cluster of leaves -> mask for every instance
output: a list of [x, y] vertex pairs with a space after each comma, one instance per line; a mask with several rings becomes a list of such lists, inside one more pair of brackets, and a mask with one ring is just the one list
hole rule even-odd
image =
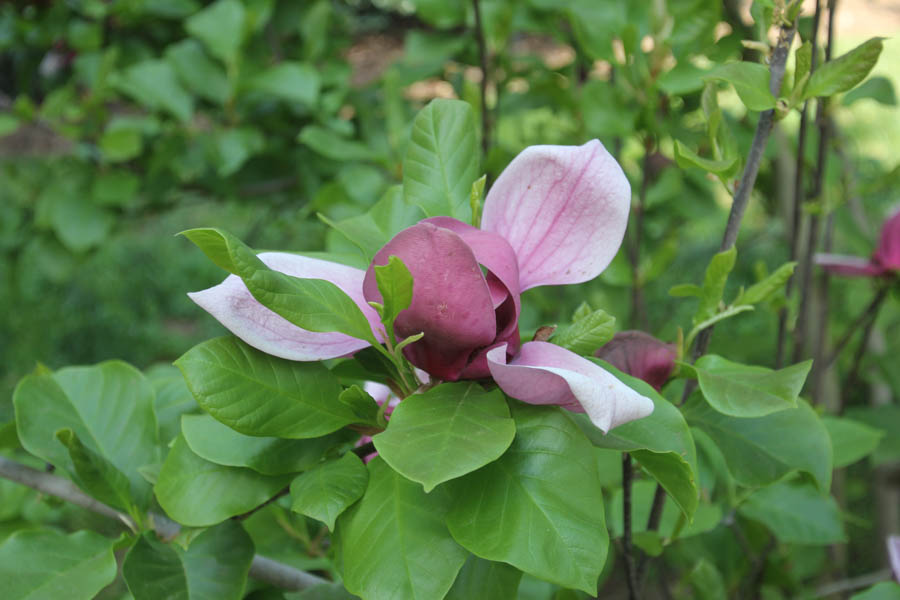
[[[331, 259], [363, 267], [391, 235], [425, 215], [449, 214], [467, 222], [478, 214], [479, 174], [496, 174], [520, 148], [533, 143], [572, 143], [599, 136], [611, 149], [621, 144], [621, 161], [640, 192], [644, 234], [631, 269], [624, 250], [598, 284], [567, 293], [529, 292], [522, 330], [564, 318], [560, 308], [587, 300], [552, 341], [587, 357], [611, 337], [623, 295], [636, 285], [654, 294], [650, 317], [667, 336], [684, 323], [679, 377], [661, 393], [604, 365], [655, 403], [654, 415], [602, 435], [584, 418], [557, 409], [523, 405], [479, 384], [444, 384], [403, 400], [390, 417], [361, 387], [365, 381], [399, 380], [405, 366], [396, 345], [325, 364], [291, 362], [263, 354], [230, 337], [206, 340], [169, 367], [139, 371], [121, 362], [32, 372], [15, 389], [15, 419], [0, 430], [4, 453], [53, 465], [91, 496], [128, 514], [134, 531], [115, 539], [83, 530], [69, 535], [48, 527], [16, 533], [0, 545], [0, 573], [13, 599], [53, 588], [89, 598], [116, 579], [115, 551], [127, 548], [121, 574], [133, 597], [241, 598], [262, 586], [246, 578], [255, 551], [340, 580], [293, 597], [392, 598], [569, 598], [623, 585], [614, 539], [624, 533], [621, 461], [626, 452], [640, 465], [631, 495], [633, 541], [647, 556], [657, 556], [677, 574], [677, 594], [723, 597], [757, 575], [772, 597], [796, 595], [827, 568], [824, 547], [857, 534], [829, 492], [833, 469], [897, 460], [898, 407], [855, 408], [848, 417], [823, 416], [799, 395], [810, 363], [774, 370], [708, 355], [687, 363], [691, 342], [710, 324], [725, 328], [717, 353], [761, 363], [772, 347], [757, 330], [787, 303], [782, 288], [794, 269], [790, 262], [766, 274], [773, 257], [751, 248], [742, 262], [733, 250], [714, 256], [700, 285], [681, 284], [712, 248], [685, 242], [719, 236], [715, 178], [731, 191], [752, 135], [752, 111], [776, 108], [782, 117], [809, 98], [847, 91], [866, 77], [882, 45], [875, 39], [809, 74], [810, 45], [799, 47], [789, 87], [773, 95], [767, 69], [752, 61], [724, 62], [740, 55], [742, 38], [765, 41], [774, 3], [754, 2], [755, 31], [724, 13], [719, 1], [682, 0], [665, 3], [481, 1], [484, 32], [491, 55], [491, 149], [481, 162], [479, 85], [460, 65], [477, 64], [467, 4], [418, 0], [397, 63], [361, 88], [351, 85], [355, 73], [340, 56], [353, 39], [400, 16], [401, 5], [369, 11], [352, 3], [220, 0], [206, 7], [178, 2], [78, 2], [20, 11], [4, 6], [4, 49], [17, 52], [17, 97], [0, 122], [3, 131], [48, 128], [73, 144], [65, 157], [10, 161], [3, 169], [12, 202], [0, 203], [0, 274], [11, 283], [0, 290], [4, 306], [23, 306], [72, 281], [78, 267], [116, 231], [200, 198], [207, 211], [169, 226], [168, 234], [216, 214], [222, 199], [242, 237], [252, 245], [318, 249], [324, 240]], [[219, 266], [242, 277], [274, 311], [310, 330], [347, 332], [371, 341], [372, 331], [334, 289], [260, 268], [248, 247], [214, 229], [187, 232]], [[80, 529], [24, 491], [2, 483], [4, 534], [39, 523]], [[412, 121], [411, 83], [447, 83], [464, 102], [433, 102]], [[404, 304], [403, 268], [378, 279], [386, 300], [381, 312], [386, 329]], [[549, 40], [574, 55], [560, 64], [526, 46]], [[646, 527], [656, 484], [669, 496], [657, 528]], [[378, 456], [365, 464], [353, 450], [362, 433], [372, 434]], [[183, 526], [174, 539], [161, 539], [153, 532], [163, 512]], [[196, 287], [197, 265], [165, 291], [173, 297]], [[886, 97], [872, 78], [843, 98]], [[47, 55], [72, 63], [33, 81]], [[728, 277], [751, 283], [724, 303]], [[262, 234], [254, 223], [285, 222], [277, 232]], [[699, 298], [698, 307], [665, 299], [671, 294]], [[681, 406], [682, 388], [696, 378], [697, 391]], [[888, 190], [890, 179], [878, 174], [868, 188]], [[715, 25], [729, 18], [733, 32], [719, 38]], [[730, 102], [722, 82], [733, 86], [743, 106]], [[762, 222], [771, 222], [777, 208], [764, 204]], [[152, 359], [188, 345], [180, 338]], [[192, 261], [173, 245], [172, 263]], [[765, 263], [751, 276], [748, 266], [760, 255]], [[125, 354], [102, 344], [102, 355]]]

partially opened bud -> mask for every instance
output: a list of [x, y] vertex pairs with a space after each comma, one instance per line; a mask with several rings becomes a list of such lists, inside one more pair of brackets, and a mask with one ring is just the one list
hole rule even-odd
[[883, 269], [891, 271], [900, 271], [900, 211], [899, 211], [884, 223], [881, 231], [879, 243], [872, 257], [872, 262], [880, 265]]
[[642, 331], [631, 330], [616, 333], [610, 341], [595, 352], [595, 356], [608, 362], [621, 371], [645, 381], [657, 390], [667, 381], [675, 366], [676, 353], [675, 344], [665, 343]]

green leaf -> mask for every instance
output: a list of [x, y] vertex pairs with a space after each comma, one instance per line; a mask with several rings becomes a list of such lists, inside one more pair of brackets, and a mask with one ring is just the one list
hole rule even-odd
[[101, 151], [105, 160], [112, 163], [124, 162], [132, 159], [140, 155], [143, 147], [143, 140], [141, 132], [135, 128], [117, 127], [107, 127], [98, 142]]
[[735, 300], [733, 304], [737, 305], [746, 304], [752, 305], [767, 301], [774, 295], [783, 288], [792, 275], [796, 266], [797, 262], [789, 262], [782, 265], [772, 273], [760, 281], [754, 284], [741, 293]]
[[20, 381], [13, 396], [18, 433], [24, 449], [71, 474], [77, 472], [68, 451], [57, 439], [56, 432], [62, 429], [71, 429], [85, 447], [111, 463], [129, 479], [132, 497], [139, 506], [145, 507], [150, 498], [150, 486], [138, 472], [138, 467], [159, 462], [158, 436], [153, 404], [155, 391], [139, 371], [121, 361], [108, 361], [91, 367], [68, 367], [53, 373], [45, 372], [28, 375]]
[[360, 142], [345, 139], [339, 136], [334, 132], [317, 125], [307, 125], [298, 133], [297, 141], [307, 146], [316, 152], [328, 158], [342, 162], [357, 161], [370, 161], [375, 159], [375, 153], [364, 144]]
[[654, 411], [649, 416], [617, 427], [604, 435], [583, 415], [576, 415], [576, 421], [593, 444], [598, 447], [628, 452], [664, 487], [688, 519], [692, 518], [698, 501], [696, 448], [688, 426], [679, 410], [664, 398], [646, 382], [623, 373], [608, 363], [595, 359], [591, 359], [631, 388], [654, 401]]
[[375, 436], [373, 440], [380, 455], [391, 467], [407, 478], [423, 485], [425, 492], [429, 492], [441, 483], [465, 475], [499, 458], [512, 443], [516, 430], [514, 421], [510, 417], [505, 398], [500, 390], [486, 391], [477, 383], [450, 383], [439, 385], [424, 393], [410, 396], [398, 405], [392, 414], [386, 431]]
[[0, 589], [4, 600], [58, 600], [62, 598], [74, 600], [90, 600], [116, 578], [116, 561], [112, 551], [115, 541], [90, 531], [81, 531], [68, 535], [49, 530], [25, 530], [16, 532], [0, 544]]
[[148, 59], [131, 66], [113, 80], [116, 88], [150, 110], [163, 110], [185, 123], [191, 120], [194, 108], [192, 96], [180, 85], [175, 71], [171, 64], [163, 60]]
[[553, 343], [581, 355], [591, 355], [599, 348], [611, 340], [615, 332], [615, 318], [602, 310], [591, 311], [588, 305], [588, 314], [583, 312], [573, 319], [572, 324], [558, 331], [552, 338]]
[[471, 186], [480, 173], [480, 152], [477, 141], [474, 112], [468, 103], [456, 100], [435, 99], [418, 113], [413, 123], [410, 139], [403, 163], [403, 177], [404, 197], [407, 202], [420, 207], [427, 216], [447, 215], [464, 222], [471, 222], [470, 196]]
[[[681, 539], [705, 533], [714, 529], [720, 525], [723, 517], [722, 510], [718, 504], [712, 504], [707, 501], [703, 501], [698, 504], [692, 519], [688, 522], [682, 511], [672, 502], [665, 502], [657, 531], [651, 532], [658, 536], [656, 540], [644, 535], [645, 542], [652, 548], [660, 541], [659, 537], [670, 540]], [[657, 486], [656, 482], [644, 478], [633, 481], [631, 502], [632, 512], [632, 533], [636, 537], [640, 534], [648, 534], [647, 526]], [[618, 482], [606, 507], [607, 525], [611, 536], [621, 537], [624, 529], [623, 520], [623, 494], [621, 486]], [[621, 471], [621, 456], [618, 455], [615, 467], [617, 471]]]
[[719, 412], [736, 417], [761, 417], [774, 412], [796, 407], [798, 397], [812, 364], [811, 359], [779, 370], [774, 370], [763, 367], [746, 365], [733, 362], [716, 355], [705, 355], [698, 359], [692, 368], [697, 374], [700, 388], [707, 402]]
[[215, 158], [218, 176], [226, 177], [238, 171], [248, 159], [257, 154], [265, 148], [265, 141], [261, 131], [251, 127], [241, 127], [243, 128], [229, 129], [218, 132], [215, 136]]
[[368, 485], [369, 473], [362, 461], [353, 452], [349, 452], [339, 459], [324, 463], [296, 477], [290, 485], [293, 511], [323, 521], [333, 532], [336, 518], [363, 495]]
[[693, 297], [702, 298], [703, 294], [703, 287], [693, 284], [678, 284], [669, 289], [668, 294], [673, 297]]
[[330, 433], [357, 421], [357, 417], [348, 406], [337, 401], [341, 388], [337, 380], [321, 363], [290, 361], [265, 354], [232, 337], [223, 337], [206, 341], [194, 347], [174, 363], [184, 375], [189, 388], [200, 406], [219, 421], [244, 435], [289, 438], [314, 438]]
[[795, 52], [795, 65], [794, 80], [793, 84], [795, 89], [800, 84], [804, 77], [810, 74], [812, 57], [812, 43], [807, 39]]
[[486, 183], [487, 175], [485, 174], [480, 177], [473, 182], [470, 192], [470, 196], [471, 222], [473, 226], [478, 227], [480, 222], [482, 205], [483, 205], [484, 188]]
[[374, 269], [378, 289], [383, 299], [383, 307], [381, 313], [381, 321], [391, 339], [394, 340], [394, 329], [393, 324], [399, 313], [408, 308], [412, 302], [413, 288], [413, 278], [410, 272], [400, 258], [390, 255], [388, 264], [381, 266], [375, 264]]
[[155, 389], [154, 408], [157, 417], [159, 432], [159, 439], [165, 446], [176, 437], [181, 430], [181, 415], [198, 410], [198, 406], [186, 384], [184, 378], [179, 370], [170, 364], [150, 369], [146, 375]]
[[188, 230], [181, 233], [195, 244], [216, 264], [226, 270], [241, 277], [250, 292], [258, 302], [297, 326], [313, 332], [339, 332], [377, 344], [368, 321], [357, 304], [335, 284], [325, 280], [296, 278], [270, 269], [263, 264], [252, 250], [231, 234], [220, 229], [205, 228]]
[[249, 87], [254, 90], [288, 102], [297, 102], [310, 106], [314, 106], [319, 96], [320, 78], [317, 70], [308, 64], [289, 61], [285, 61], [264, 70], [250, 80]]
[[831, 496], [823, 495], [809, 485], [798, 485], [792, 482], [780, 482], [758, 490], [748, 497], [738, 510], [743, 517], [757, 521], [766, 525], [777, 539], [784, 543], [811, 545], [826, 545], [846, 541], [838, 505]]
[[195, 527], [204, 527], [219, 523], [229, 518], [249, 511], [270, 499], [290, 482], [291, 476], [263, 476], [250, 469], [217, 465], [203, 459], [192, 452], [182, 436], [178, 436], [164, 462], [154, 489], [159, 504], [171, 518], [184, 525]]
[[137, 194], [141, 183], [139, 177], [125, 170], [112, 170], [97, 175], [92, 185], [90, 197], [94, 204], [104, 206], [128, 206]]
[[82, 444], [72, 429], [64, 428], [56, 432], [56, 438], [67, 448], [74, 467], [73, 477], [81, 489], [98, 500], [102, 502], [125, 511], [133, 516], [137, 514], [130, 490], [130, 482], [126, 476], [108, 461]]
[[351, 594], [347, 591], [341, 583], [326, 583], [312, 586], [300, 592], [284, 593], [283, 596], [285, 600], [359, 600], [359, 597]]
[[722, 301], [725, 285], [729, 275], [734, 266], [736, 258], [736, 248], [733, 246], [727, 250], [714, 255], [710, 262], [705, 273], [703, 288], [703, 295], [700, 300], [700, 304], [693, 319], [694, 326], [711, 318], [719, 312], [719, 306]]
[[447, 486], [453, 497], [453, 507], [447, 517], [447, 524], [454, 538], [471, 552], [485, 559], [506, 562], [527, 573], [557, 584], [596, 593], [597, 580], [605, 562], [609, 541], [603, 513], [603, 495], [597, 471], [597, 463], [590, 444], [570, 417], [559, 408], [514, 404], [511, 411], [516, 422], [516, 437], [511, 447], [501, 458], [466, 476], [452, 481]]
[[163, 598], [176, 598], [188, 600], [239, 600], [242, 596], [254, 551], [253, 541], [240, 525], [233, 521], [227, 521], [201, 533], [192, 540], [187, 550], [176, 544], [167, 544], [157, 540], [155, 533], [148, 532], [141, 536], [125, 557], [122, 568], [124, 578], [135, 600], [155, 600]]
[[229, 64], [237, 60], [238, 51], [242, 45], [244, 34], [245, 9], [239, 0], [219, 0], [190, 17], [185, 22], [185, 28], [191, 35], [204, 43], [212, 55]]
[[90, 198], [85, 196], [58, 197], [52, 206], [51, 224], [59, 239], [69, 250], [76, 253], [83, 252], [103, 242], [108, 235], [115, 221], [114, 217], [106, 210], [91, 203]]
[[717, 412], [705, 402], [695, 397], [683, 409], [686, 418], [690, 424], [702, 430], [715, 442], [722, 453], [729, 469], [737, 482], [747, 487], [756, 487], [771, 484], [792, 471], [799, 470], [810, 474], [822, 491], [830, 488], [832, 465], [832, 449], [827, 430], [815, 412], [805, 401], [800, 400], [797, 407], [777, 412], [759, 418], [743, 418], [733, 417]]
[[444, 600], [472, 600], [477, 598], [512, 599], [516, 596], [522, 572], [508, 564], [486, 560], [470, 554]]
[[224, 71], [221, 66], [210, 59], [199, 42], [193, 39], [184, 39], [176, 44], [170, 45], [165, 52], [165, 58], [172, 66], [176, 73], [181, 84], [196, 95], [223, 106], [231, 94], [230, 84]]
[[728, 597], [727, 588], [724, 582], [721, 574], [715, 565], [706, 558], [701, 558], [687, 575], [687, 579], [696, 594], [697, 600], [716, 600]]
[[822, 65], [812, 73], [803, 95], [803, 100], [818, 97], [828, 97], [838, 93], [848, 91], [864, 80], [876, 63], [883, 48], [882, 37], [872, 38], [841, 56]]
[[416, 223], [423, 216], [419, 208], [408, 204], [403, 200], [402, 186], [392, 186], [375, 205], [365, 213], [336, 222], [323, 218], [327, 224], [342, 234], [362, 251], [366, 264], [370, 263], [375, 254], [381, 248], [400, 231]]
[[0, 137], [6, 136], [11, 134], [18, 130], [20, 123], [19, 119], [14, 115], [7, 113], [0, 113]]
[[900, 430], [900, 406], [894, 405], [881, 405], [863, 408], [859, 407], [852, 408], [847, 411], [847, 415], [852, 418], [868, 425], [876, 430], [884, 432], [884, 436], [878, 446], [872, 454], [872, 460], [875, 465], [894, 462], [900, 460], [900, 437], [895, 433]]
[[736, 155], [730, 159], [714, 160], [700, 157], [697, 153], [676, 139], [674, 153], [677, 164], [682, 168], [696, 167], [714, 174], [721, 176], [726, 176], [734, 171], [739, 159]]
[[886, 581], [874, 585], [863, 592], [852, 595], [850, 600], [900, 600], [900, 584], [890, 581]]
[[840, 468], [850, 465], [871, 454], [878, 446], [885, 432], [851, 419], [825, 415], [822, 420], [828, 431], [834, 451], [834, 468]]
[[182, 420], [182, 433], [188, 445], [195, 454], [206, 460], [220, 465], [249, 468], [263, 475], [281, 475], [301, 472], [314, 467], [334, 449], [348, 444], [354, 436], [351, 432], [341, 431], [321, 437], [310, 439], [285, 439], [273, 437], [260, 437], [241, 434], [208, 415], [183, 415]]
[[394, 598], [443, 598], [449, 590], [468, 554], [451, 537], [443, 521], [451, 500], [441, 489], [426, 495], [419, 485], [409, 481], [393, 470], [378, 456], [368, 464], [369, 484], [363, 497], [357, 504], [340, 516], [337, 526], [343, 563], [344, 584], [349, 591], [368, 600], [390, 600]]
[[357, 423], [367, 425], [379, 427], [383, 425], [378, 420], [379, 406], [372, 396], [363, 389], [357, 385], [352, 385], [341, 392], [338, 398], [339, 401], [349, 407], [358, 420]]
[[754, 111], [764, 111], [775, 107], [776, 100], [769, 88], [770, 76], [769, 68], [761, 64], [750, 62], [734, 62], [721, 65], [710, 72], [706, 79], [723, 80], [733, 85], [739, 97], [747, 108]]
[[871, 99], [885, 106], [897, 106], [897, 99], [892, 80], [882, 76], [877, 76], [869, 79], [856, 88], [849, 92], [842, 98], [842, 106], [848, 106], [859, 100], [866, 99]]

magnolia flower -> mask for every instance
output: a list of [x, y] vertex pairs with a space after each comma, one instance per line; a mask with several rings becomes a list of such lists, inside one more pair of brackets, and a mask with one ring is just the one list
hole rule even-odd
[[900, 584], [900, 536], [896, 535], [890, 535], [887, 539], [888, 552], [891, 566], [895, 580]]
[[595, 356], [608, 362], [620, 370], [646, 382], [659, 391], [671, 374], [675, 366], [675, 360], [677, 355], [675, 345], [670, 343], [664, 343], [651, 335], [642, 331], [631, 330], [616, 333], [611, 340], [595, 352]]
[[871, 277], [886, 276], [900, 272], [900, 210], [889, 219], [882, 226], [879, 243], [869, 260], [861, 257], [829, 254], [817, 254], [814, 259], [817, 264], [836, 274], [850, 276], [866, 276]]
[[[599, 366], [563, 348], [544, 342], [519, 343], [520, 293], [535, 286], [582, 283], [595, 277], [612, 261], [623, 239], [630, 203], [630, 186], [620, 167], [598, 140], [578, 147], [534, 146], [522, 151], [500, 175], [486, 197], [480, 229], [448, 217], [431, 217], [398, 233], [376, 255], [366, 272], [346, 266], [285, 253], [262, 253], [258, 257], [271, 268], [296, 277], [326, 279], [339, 287], [358, 304], [377, 332], [378, 316], [367, 302], [382, 302], [374, 276], [374, 266], [386, 264], [392, 255], [402, 260], [413, 276], [413, 303], [396, 318], [395, 331], [400, 338], [423, 332], [425, 337], [403, 349], [408, 361], [437, 379], [449, 381], [490, 377], [509, 395], [527, 403], [558, 405], [576, 412], [584, 412], [602, 431], [652, 413], [653, 401], [632, 390]], [[189, 296], [248, 344], [273, 355], [300, 361], [319, 360], [347, 355], [367, 346], [367, 342], [338, 333], [314, 333], [299, 328], [259, 304], [234, 274], [217, 286]]]

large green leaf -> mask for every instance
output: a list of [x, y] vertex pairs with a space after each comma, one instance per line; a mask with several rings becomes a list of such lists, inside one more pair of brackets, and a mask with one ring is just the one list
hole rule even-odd
[[710, 72], [706, 79], [716, 79], [725, 81], [732, 84], [741, 100], [748, 109], [755, 111], [762, 111], [774, 108], [776, 101], [769, 88], [770, 73], [768, 68], [762, 64], [750, 62], [732, 62], [721, 65]]
[[848, 466], [869, 455], [877, 448], [885, 432], [851, 419], [825, 415], [821, 418], [827, 429], [831, 439], [834, 455], [834, 467], [838, 468]]
[[412, 395], [399, 404], [392, 414], [387, 429], [374, 437], [375, 446], [381, 456], [389, 465], [407, 478], [422, 484], [426, 492], [430, 492], [436, 485], [471, 472], [499, 458], [513, 441], [516, 429], [504, 396], [498, 389], [488, 392], [476, 383], [451, 383], [438, 386], [423, 394]]
[[159, 541], [154, 533], [149, 532], [141, 536], [125, 557], [122, 569], [124, 578], [135, 600], [157, 600], [162, 598], [184, 600], [237, 600], [241, 598], [254, 552], [253, 542], [240, 525], [232, 521], [227, 521], [215, 527], [208, 529], [192, 540], [187, 550], [176, 544], [167, 544]]
[[597, 462], [590, 444], [573, 420], [559, 408], [514, 404], [511, 411], [516, 422], [516, 437], [511, 447], [501, 458], [466, 476], [452, 481], [446, 486], [453, 497], [453, 506], [447, 517], [447, 524], [454, 538], [478, 557], [505, 562], [537, 577], [593, 594], [605, 561], [609, 542], [603, 511], [603, 495], [597, 471]]
[[883, 48], [883, 38], [872, 38], [841, 56], [822, 65], [812, 73], [803, 94], [803, 100], [815, 97], [826, 97], [852, 89], [865, 78], [875, 65]]
[[145, 373], [155, 390], [154, 408], [157, 417], [159, 432], [159, 439], [163, 444], [167, 444], [177, 436], [181, 429], [181, 416], [186, 413], [196, 412], [199, 408], [186, 384], [182, 373], [172, 365], [160, 365], [152, 368]]
[[846, 541], [838, 505], [831, 496], [823, 495], [811, 486], [782, 481], [754, 492], [738, 509], [742, 516], [762, 523], [767, 526], [778, 540], [785, 543], [812, 545], [824, 545]]
[[426, 495], [420, 486], [406, 479], [377, 457], [369, 463], [369, 485], [363, 498], [352, 508], [341, 515], [338, 521], [338, 538], [343, 561], [344, 583], [348, 590], [367, 600], [392, 600], [398, 598], [412, 598], [424, 600], [439, 600], [445, 596], [466, 559], [467, 553], [451, 537], [444, 522], [444, 516], [451, 500], [441, 489]]
[[251, 249], [230, 233], [214, 228], [189, 229], [182, 233], [202, 250], [218, 266], [241, 277], [250, 292], [258, 302], [297, 326], [310, 331], [321, 332], [339, 332], [377, 344], [368, 321], [357, 304], [335, 284], [325, 280], [296, 278], [270, 269], [259, 260]]
[[339, 459], [325, 463], [298, 476], [291, 484], [292, 511], [315, 518], [323, 522], [333, 531], [337, 517], [364, 494], [369, 478], [367, 469], [356, 455], [350, 452]]
[[455, 582], [444, 600], [471, 600], [476, 598], [495, 599], [515, 599], [522, 573], [519, 569], [505, 563], [486, 560], [470, 554], [460, 571]]
[[90, 600], [116, 578], [116, 561], [113, 554], [114, 541], [91, 531], [81, 531], [68, 535], [52, 530], [25, 530], [14, 533], [0, 545], [0, 596], [5, 600], [57, 600], [63, 598], [74, 600]]
[[242, 44], [245, 30], [245, 9], [240, 0], [218, 0], [192, 16], [185, 21], [185, 28], [190, 34], [204, 43], [212, 54], [226, 63], [232, 63], [237, 60], [238, 51]]
[[795, 407], [800, 393], [812, 364], [810, 360], [778, 370], [736, 363], [715, 355], [705, 355], [698, 359], [690, 369], [696, 372], [701, 390], [708, 403], [719, 412], [735, 417], [760, 417], [775, 412]]
[[182, 435], [193, 452], [204, 459], [220, 465], [250, 468], [264, 475], [278, 475], [296, 473], [315, 467], [331, 450], [348, 443], [356, 435], [351, 432], [342, 430], [325, 436], [309, 439], [289, 439], [253, 436], [241, 434], [208, 415], [183, 415], [182, 420]]
[[655, 410], [649, 416], [617, 427], [604, 435], [583, 415], [576, 415], [576, 421], [595, 446], [631, 453], [641, 466], [665, 488], [688, 518], [692, 518], [698, 499], [696, 450], [691, 432], [680, 411], [661, 396], [646, 382], [623, 373], [608, 363], [595, 359], [591, 359], [629, 386], [653, 401]]
[[194, 347], [174, 363], [183, 373], [193, 395], [202, 408], [222, 423], [246, 435], [289, 438], [310, 438], [325, 435], [357, 420], [351, 408], [337, 400], [342, 388], [336, 379], [322, 364], [290, 361], [265, 354], [232, 337], [223, 337], [206, 341]]
[[263, 476], [250, 469], [217, 465], [201, 458], [192, 451], [181, 435], [176, 439], [161, 469], [154, 490], [160, 505], [170, 517], [184, 525], [199, 527], [214, 525], [230, 517], [245, 513], [271, 498], [290, 482], [291, 476]]
[[456, 100], [435, 99], [419, 112], [413, 123], [411, 135], [403, 165], [404, 198], [409, 203], [420, 207], [427, 216], [447, 215], [468, 223], [472, 217], [469, 196], [472, 183], [480, 174], [480, 152], [477, 141], [474, 112], [468, 103]]
[[158, 437], [153, 405], [154, 393], [152, 386], [139, 371], [121, 361], [110, 361], [87, 367], [68, 367], [53, 373], [36, 373], [22, 378], [13, 395], [18, 435], [26, 450], [72, 474], [75, 469], [66, 447], [57, 440], [56, 431], [69, 428], [87, 448], [113, 465], [129, 479], [132, 499], [140, 506], [145, 506], [150, 498], [150, 487], [138, 471], [139, 467], [159, 462]]
[[689, 423], [705, 432], [719, 447], [735, 480], [744, 486], [755, 487], [771, 484], [793, 470], [798, 470], [811, 474], [821, 491], [830, 489], [832, 465], [832, 451], [830, 439], [823, 423], [813, 409], [801, 399], [796, 407], [756, 418], [739, 418], [721, 414], [695, 396], [684, 408], [685, 417]]

